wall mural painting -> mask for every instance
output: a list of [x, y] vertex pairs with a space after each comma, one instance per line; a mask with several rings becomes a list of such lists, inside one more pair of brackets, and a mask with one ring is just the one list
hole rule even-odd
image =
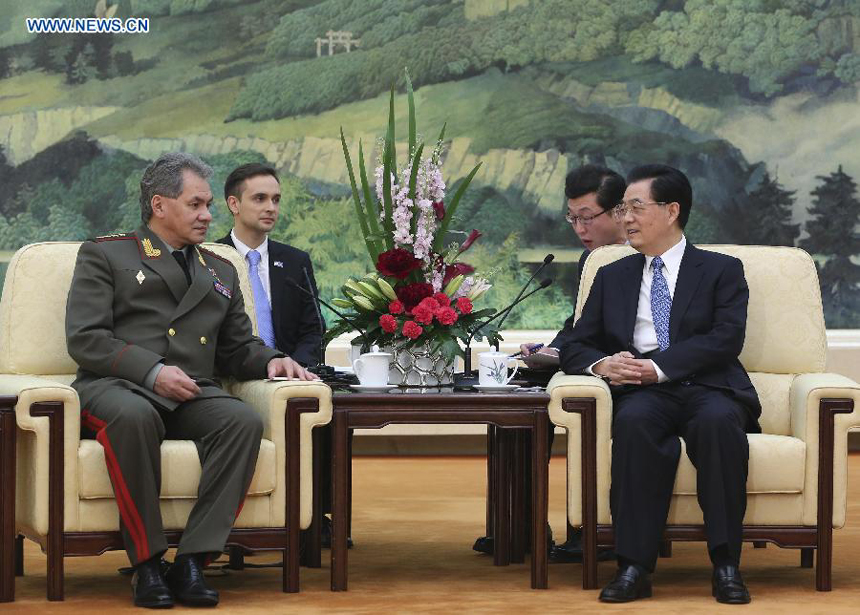
[[[459, 230], [481, 229], [484, 236], [470, 255], [472, 264], [493, 271], [492, 305], [509, 301], [548, 251], [556, 254], [554, 275], [560, 283], [507, 320], [512, 328], [557, 328], [568, 314], [580, 244], [565, 219], [564, 176], [583, 162], [599, 162], [624, 173], [640, 162], [666, 162], [692, 177], [696, 198], [687, 233], [693, 242], [795, 245], [812, 252], [819, 267], [828, 327], [860, 327], [860, 95], [860, 4], [854, 0], [114, 0], [11, 0], [0, 16], [0, 244], [3, 266], [20, 245], [41, 240], [77, 240], [138, 225], [138, 180], [145, 165], [166, 150], [196, 152], [215, 168], [215, 194], [234, 165], [254, 160], [270, 162], [283, 174], [282, 215], [273, 237], [311, 252], [323, 294], [336, 297], [342, 279], [370, 269], [351, 204], [339, 133], [342, 126], [353, 152], [364, 142], [371, 174], [385, 129], [388, 91], [396, 86], [397, 124], [405, 127], [404, 67], [413, 79], [421, 131], [435, 131], [447, 121], [444, 176], [455, 185], [479, 162], [484, 162], [457, 214]], [[28, 33], [27, 17], [148, 18], [146, 33]], [[229, 213], [220, 197], [210, 238], [221, 236], [231, 226]]]

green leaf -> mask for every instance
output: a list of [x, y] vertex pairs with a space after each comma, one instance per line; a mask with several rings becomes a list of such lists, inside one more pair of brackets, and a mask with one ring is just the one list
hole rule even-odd
[[[342, 146], [348, 171], [355, 210], [360, 224], [363, 236], [369, 235], [369, 230], [365, 212], [362, 207], [349, 151], [345, 139], [342, 127], [340, 131]], [[365, 242], [371, 259], [375, 264], [378, 254], [375, 249], [375, 245], [370, 241], [366, 239]]]
[[444, 238], [447, 232], [450, 222], [453, 218], [460, 200], [474, 177], [481, 166], [482, 162], [479, 162], [464, 180], [460, 186], [446, 209], [446, 215], [440, 226], [434, 239], [434, 248], [437, 252], [444, 244]]
[[360, 139], [359, 144], [359, 170], [366, 210], [368, 214], [369, 227], [374, 238], [374, 242], [380, 242], [376, 247], [377, 251], [373, 262], [376, 263], [379, 253], [382, 252], [385, 245], [385, 236], [381, 231], [379, 223], [379, 213], [376, 200], [372, 198], [372, 195], [367, 177], [364, 159], [362, 143]]
[[411, 153], [416, 146], [416, 119], [413, 87], [407, 69], [405, 72], [408, 107], [409, 137], [409, 152]]
[[395, 121], [394, 100], [395, 92], [393, 84], [390, 93], [390, 95], [388, 129], [386, 139], [387, 144], [389, 147], [389, 155], [392, 169], [396, 176], [397, 171], [395, 137]]

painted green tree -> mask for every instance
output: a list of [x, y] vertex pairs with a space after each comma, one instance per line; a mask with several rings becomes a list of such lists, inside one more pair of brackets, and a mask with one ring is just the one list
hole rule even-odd
[[851, 257], [860, 251], [860, 234], [855, 230], [860, 221], [860, 202], [855, 181], [845, 173], [840, 165], [837, 171], [827, 176], [817, 176], [820, 183], [812, 193], [814, 200], [808, 211], [813, 217], [805, 224], [809, 236], [799, 244], [805, 249], [816, 254], [826, 255], [827, 259], [824, 265], [818, 268], [827, 324], [830, 328], [850, 328], [860, 326], [860, 267], [851, 261]]
[[744, 243], [755, 245], [772, 245], [793, 246], [800, 233], [800, 224], [791, 224], [792, 214], [792, 207], [795, 201], [794, 192], [785, 190], [776, 178], [772, 178], [766, 171], [761, 184], [749, 194], [748, 204], [743, 213], [743, 228], [739, 229]]

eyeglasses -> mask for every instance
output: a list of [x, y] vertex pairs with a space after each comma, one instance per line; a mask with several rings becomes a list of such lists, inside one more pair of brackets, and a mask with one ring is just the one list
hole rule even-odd
[[572, 216], [569, 212], [565, 216], [565, 220], [570, 224], [575, 227], [577, 223], [581, 223], [584, 228], [590, 226], [594, 219], [602, 215], [607, 213], [613, 210], [604, 210], [599, 213], [595, 215], [591, 216]]
[[612, 210], [614, 217], [619, 220], [623, 218], [630, 212], [636, 217], [637, 217], [643, 214], [647, 208], [646, 205], [659, 205], [661, 206], [669, 204], [666, 202], [654, 201], [648, 202], [644, 202], [637, 199], [625, 202], [621, 202], [615, 206]]

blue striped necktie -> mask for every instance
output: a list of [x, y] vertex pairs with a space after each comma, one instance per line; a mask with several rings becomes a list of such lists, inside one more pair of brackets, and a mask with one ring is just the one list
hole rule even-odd
[[250, 264], [249, 271], [249, 275], [254, 301], [259, 335], [267, 346], [275, 348], [275, 339], [272, 321], [271, 307], [259, 273], [259, 265], [261, 258], [260, 253], [255, 250], [250, 250], [247, 254], [247, 258]]
[[669, 335], [669, 325], [672, 301], [667, 282], [662, 271], [664, 264], [659, 256], [654, 258], [652, 262], [653, 274], [651, 289], [651, 303], [652, 317], [658, 343], [661, 351], [665, 350], [670, 346]]

